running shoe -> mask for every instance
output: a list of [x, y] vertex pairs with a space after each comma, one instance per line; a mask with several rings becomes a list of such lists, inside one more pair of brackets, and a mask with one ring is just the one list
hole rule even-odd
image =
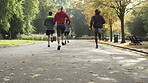
[[53, 42], [53, 38], [51, 38], [51, 42]]
[[66, 45], [66, 40], [65, 43]]
[[58, 50], [60, 50], [61, 46], [59, 45], [57, 49]]
[[62, 45], [65, 45], [64, 41], [63, 43], [62, 41]]

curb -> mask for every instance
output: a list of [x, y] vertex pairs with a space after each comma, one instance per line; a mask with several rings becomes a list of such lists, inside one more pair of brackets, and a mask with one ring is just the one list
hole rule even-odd
[[115, 47], [120, 48], [127, 50], [133, 51], [139, 53], [143, 55], [144, 53], [144, 56], [148, 56], [148, 52], [146, 52], [138, 50], [131, 48], [119, 46], [106, 43], [99, 42], [99, 43], [104, 44]]

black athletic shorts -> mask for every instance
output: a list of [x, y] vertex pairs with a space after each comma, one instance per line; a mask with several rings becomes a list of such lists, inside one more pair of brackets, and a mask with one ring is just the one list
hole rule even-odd
[[65, 28], [65, 24], [57, 24], [57, 36], [60, 37], [62, 33], [63, 34], [64, 34]]
[[66, 36], [70, 34], [69, 33], [71, 32], [68, 31], [64, 32], [65, 37]]
[[46, 30], [46, 35], [50, 35], [54, 33], [54, 30]]

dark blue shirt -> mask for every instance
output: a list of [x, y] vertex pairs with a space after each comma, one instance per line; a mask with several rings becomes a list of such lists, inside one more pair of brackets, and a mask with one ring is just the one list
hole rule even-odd
[[54, 18], [52, 16], [48, 16], [45, 20], [44, 24], [47, 28], [47, 30], [54, 30], [54, 24], [55, 26]]

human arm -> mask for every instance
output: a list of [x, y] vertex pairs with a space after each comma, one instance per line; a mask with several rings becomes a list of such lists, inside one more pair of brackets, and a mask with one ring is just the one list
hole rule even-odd
[[106, 23], [103, 17], [102, 18], [102, 24], [105, 24]]
[[47, 25], [47, 19], [45, 19], [44, 24], [46, 27]]
[[94, 21], [92, 16], [90, 23], [89, 31], [90, 30], [92, 30], [92, 28]]
[[71, 23], [71, 21], [69, 16], [66, 12], [65, 14], [68, 21], [68, 25], [72, 24]]

